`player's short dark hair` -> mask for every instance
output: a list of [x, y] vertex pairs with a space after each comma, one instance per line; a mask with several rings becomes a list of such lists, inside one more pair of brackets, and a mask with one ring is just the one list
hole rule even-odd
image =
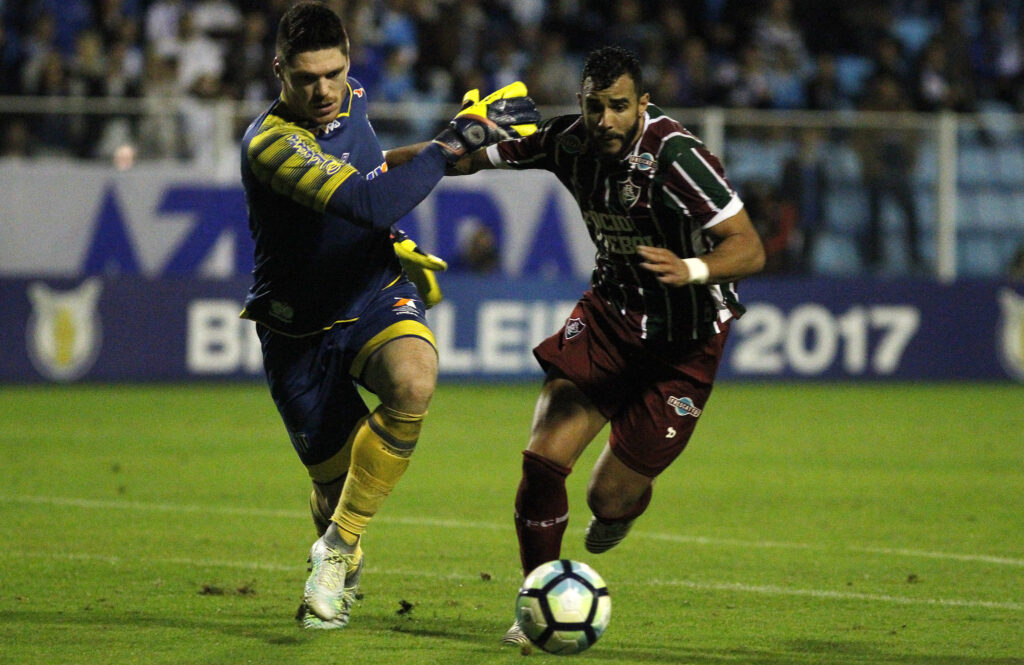
[[581, 82], [585, 81], [590, 78], [596, 90], [603, 90], [609, 87], [623, 74], [629, 75], [633, 80], [637, 96], [641, 96], [645, 90], [641, 65], [636, 55], [629, 50], [616, 46], [606, 46], [590, 52], [587, 57], [582, 71]]
[[349, 47], [348, 35], [340, 17], [331, 8], [320, 2], [304, 1], [294, 5], [285, 12], [279, 23], [276, 40], [276, 50], [279, 60], [288, 63], [298, 53], [334, 48], [339, 48], [347, 58]]

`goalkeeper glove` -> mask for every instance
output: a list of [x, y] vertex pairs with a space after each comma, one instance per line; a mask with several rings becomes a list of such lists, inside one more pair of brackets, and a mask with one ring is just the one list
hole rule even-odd
[[528, 135], [536, 131], [536, 124], [542, 119], [532, 99], [526, 96], [527, 90], [523, 82], [514, 82], [479, 100], [478, 90], [471, 90], [464, 96], [462, 109], [442, 132], [434, 140], [444, 149], [447, 162], [453, 163], [469, 152], [505, 139]]
[[399, 229], [394, 229], [391, 234], [394, 251], [408, 277], [415, 285], [427, 309], [431, 308], [442, 300], [442, 293], [434, 272], [447, 270], [447, 263], [442, 259], [434, 255], [423, 252], [407, 234]]

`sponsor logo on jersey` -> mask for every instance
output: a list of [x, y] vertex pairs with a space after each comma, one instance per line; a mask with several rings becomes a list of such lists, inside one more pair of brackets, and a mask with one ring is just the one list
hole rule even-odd
[[1011, 289], [1003, 289], [999, 295], [1001, 311], [999, 327], [999, 353], [1004, 369], [1013, 377], [1024, 382], [1024, 298]]
[[286, 323], [292, 323], [294, 316], [294, 308], [288, 304], [284, 302], [276, 300], [271, 300], [268, 313], [272, 317]]
[[385, 162], [366, 175], [366, 180], [371, 180], [375, 178], [388, 170], [387, 163]]
[[578, 318], [569, 318], [565, 324], [564, 333], [565, 339], [569, 340], [581, 334], [587, 325]]
[[657, 163], [654, 157], [651, 153], [646, 152], [639, 155], [630, 155], [628, 158], [628, 162], [636, 166], [637, 170], [646, 171], [655, 167]]
[[329, 175], [333, 175], [339, 172], [343, 168], [344, 163], [310, 145], [300, 136], [296, 134], [292, 134], [287, 139], [297, 155], [303, 158], [306, 164], [320, 169]]
[[323, 134], [325, 135], [338, 128], [341, 126], [341, 122], [336, 119], [326, 125], [323, 130]]
[[419, 310], [415, 300], [407, 298], [394, 297], [396, 302], [393, 305], [393, 312], [397, 315], [419, 315]]
[[364, 88], [358, 88], [353, 90], [353, 94], [360, 98], [364, 96], [365, 92]]
[[571, 134], [564, 135], [560, 135], [557, 140], [560, 147], [565, 153], [576, 154], [580, 152], [582, 147], [582, 142], [580, 138]]
[[32, 283], [28, 288], [28, 294], [33, 310], [28, 322], [27, 335], [29, 357], [40, 374], [55, 381], [71, 381], [81, 377], [92, 367], [98, 356], [101, 344], [101, 327], [96, 305], [102, 288], [99, 278], [91, 278], [82, 283], [78, 288], [63, 292], [53, 290], [41, 282]]
[[695, 419], [701, 415], [702, 409], [695, 406], [691, 398], [670, 396], [666, 401], [675, 411], [679, 416], [693, 416]]

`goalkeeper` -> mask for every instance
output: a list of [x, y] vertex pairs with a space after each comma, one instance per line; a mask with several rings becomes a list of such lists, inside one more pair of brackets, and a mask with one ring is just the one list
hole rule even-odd
[[[445, 269], [444, 262], [421, 251], [392, 225], [425, 198], [455, 160], [479, 147], [535, 130], [539, 116], [522, 83], [507, 87], [482, 100], [468, 94], [463, 109], [434, 140], [383, 153], [367, 118], [367, 94], [358, 81], [349, 76], [349, 40], [340, 18], [323, 3], [300, 2], [287, 10], [279, 23], [273, 69], [282, 86], [280, 97], [246, 129], [241, 146], [242, 177], [254, 247], [254, 278], [241, 315], [256, 322], [268, 385], [293, 446], [313, 482], [309, 503], [318, 536], [309, 553], [310, 571], [300, 615], [306, 628], [331, 629], [346, 626], [363, 566], [363, 536], [367, 525], [407, 468], [435, 387], [437, 368], [436, 344], [425, 320], [425, 308], [441, 297], [432, 271]], [[371, 413], [356, 387], [363, 386], [381, 402]]]

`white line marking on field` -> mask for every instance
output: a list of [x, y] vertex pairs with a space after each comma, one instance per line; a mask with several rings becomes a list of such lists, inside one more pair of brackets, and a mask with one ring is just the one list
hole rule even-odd
[[[46, 504], [91, 509], [116, 509], [161, 512], [214, 514], [293, 519], [308, 519], [308, 513], [296, 510], [262, 509], [247, 507], [205, 506], [134, 502], [130, 501], [34, 496], [0, 496], [0, 503]], [[637, 531], [633, 537], [669, 542], [721, 547], [732, 547], [756, 549], [796, 549], [824, 551], [833, 547], [819, 544], [772, 541], [759, 541], [673, 534], [661, 532]], [[978, 554], [940, 552], [902, 548], [888, 548], [850, 545], [842, 548], [851, 552], [915, 558], [928, 558], [1024, 567], [1024, 559]], [[511, 529], [511, 524], [451, 519], [389, 516], [386, 523], [420, 527], [495, 530], [505, 531]]]
[[[732, 592], [776, 596], [796, 596], [828, 600], [877, 602], [904, 605], [918, 605], [1024, 611], [1023, 603], [949, 598], [915, 598], [877, 594], [810, 589], [789, 588], [770, 585], [753, 585], [735, 582], [709, 582], [669, 579], [653, 579], [640, 582], [621, 582], [619, 587], [642, 586], [667, 586], [688, 588], [696, 590]], [[247, 561], [233, 561], [172, 557], [168, 558], [147, 558], [147, 565], [162, 564], [188, 567], [227, 568], [249, 571], [256, 570], [305, 574], [304, 565], [288, 565]], [[457, 581], [476, 579], [476, 575], [455, 572], [441, 573], [427, 569], [392, 569], [376, 568], [369, 564], [366, 570], [367, 574], [417, 578], [427, 578]], [[65, 552], [62, 557], [69, 560], [86, 561], [96, 561], [116, 566], [132, 562], [125, 557]], [[0, 551], [0, 558], [53, 558], [53, 552]]]
[[677, 586], [699, 590], [730, 591], [768, 595], [797, 596], [825, 599], [866, 601], [911, 605], [925, 605], [959, 607], [971, 607], [1020, 611], [1024, 610], [1024, 603], [961, 599], [943, 599], [915, 598], [877, 594], [809, 589], [799, 589], [767, 585], [750, 585], [741, 583], [701, 582], [682, 580], [651, 580], [643, 582], [635, 582], [631, 585]]

